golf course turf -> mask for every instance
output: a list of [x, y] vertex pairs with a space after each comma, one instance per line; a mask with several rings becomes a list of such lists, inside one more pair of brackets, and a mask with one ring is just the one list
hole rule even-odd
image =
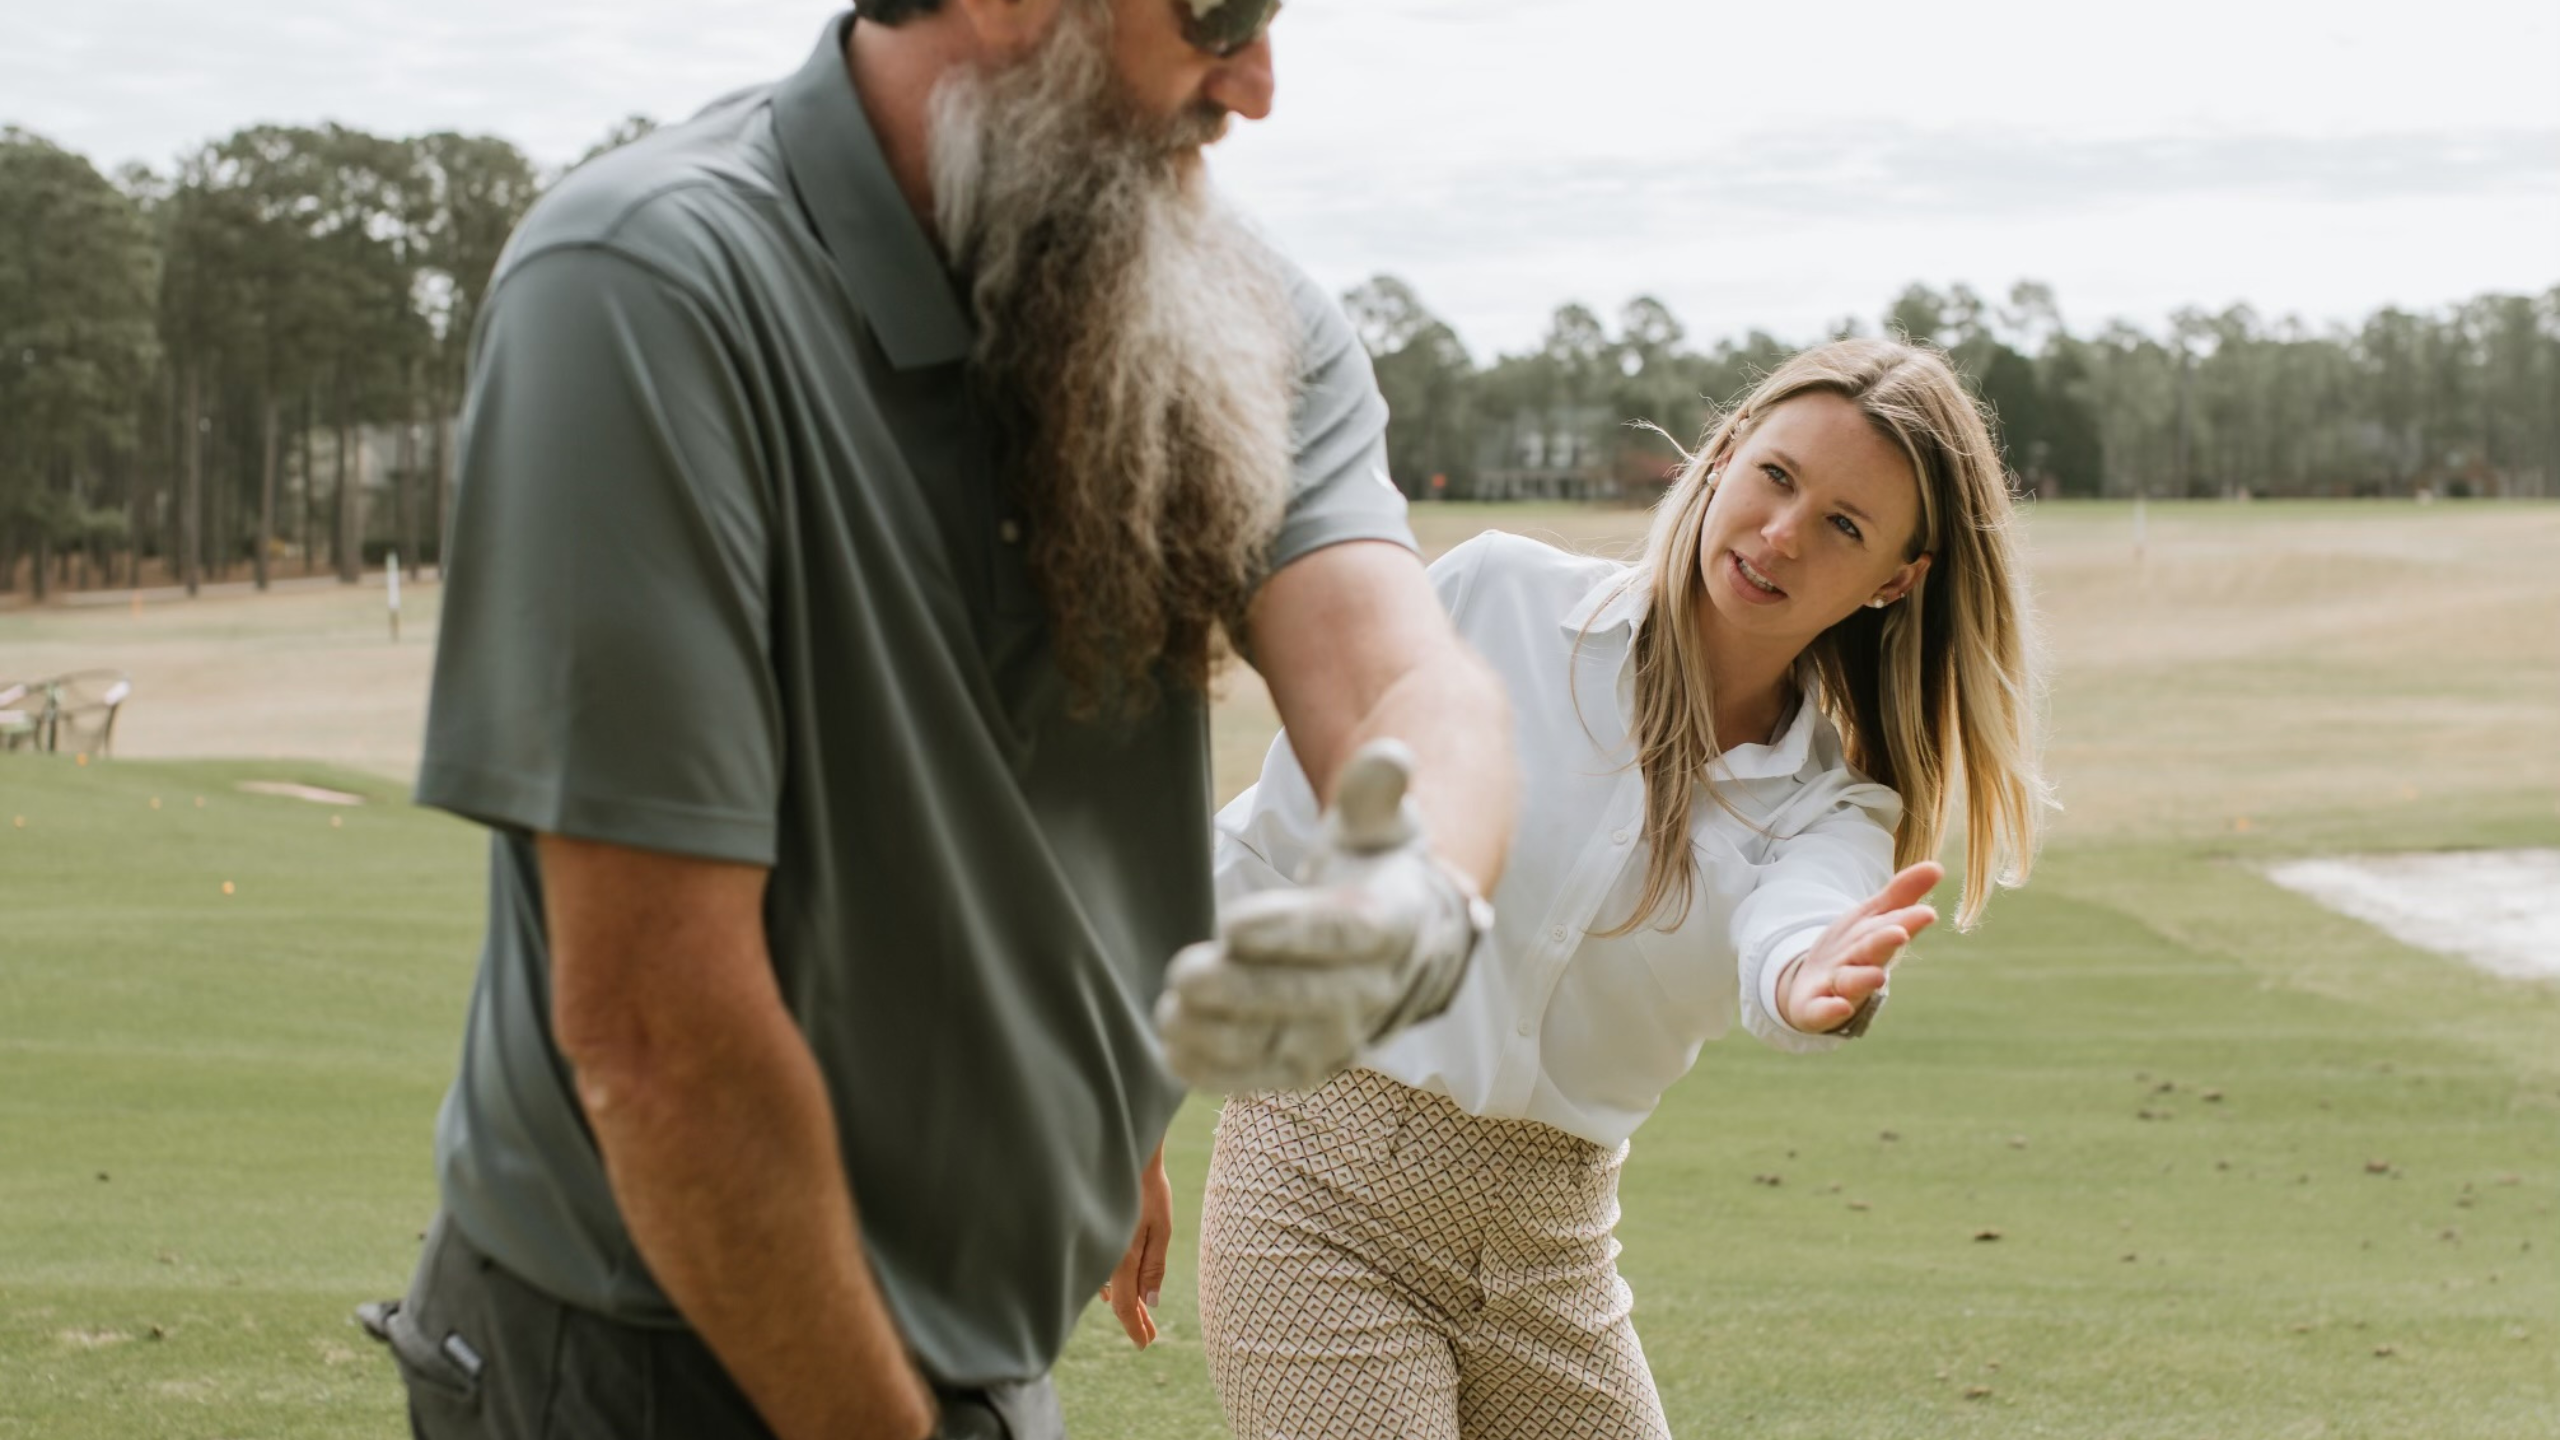
[[[1683, 1436], [2548, 1437], [2560, 1433], [2560, 983], [2500, 980], [2399, 943], [2264, 880], [2261, 864], [2307, 854], [2560, 845], [2560, 509], [2154, 506], [2150, 555], [2124, 555], [2122, 507], [2050, 507], [2033, 524], [2055, 660], [2055, 762], [2066, 811], [2029, 887], [2000, 897], [1979, 932], [1925, 937], [1872, 1038], [1828, 1057], [1786, 1057], [1728, 1036], [1637, 1136], [1623, 1182], [1622, 1264], [1675, 1431]], [[409, 806], [399, 779], [314, 762], [0, 755], [0, 1438], [384, 1436], [405, 1433], [390, 1363], [347, 1319], [352, 1305], [398, 1291], [434, 1202], [427, 1139], [454, 1056], [481, 923], [486, 842], [467, 824]], [[1195, 1097], [1168, 1140], [1179, 1231], [1155, 1348], [1135, 1354], [1103, 1307], [1090, 1310], [1058, 1373], [1072, 1432], [1096, 1440], [1222, 1435], [1198, 1340], [1189, 1254], [1215, 1101]], [[1254, 770], [1268, 705], [1244, 682], [1220, 718], [1223, 788]], [[1446, 511], [1446, 524], [1573, 529], [1584, 514]], [[359, 795], [356, 806], [241, 791], [247, 781], [291, 781]], [[18, 625], [63, 645], [67, 621], [0, 612], [0, 657]]]

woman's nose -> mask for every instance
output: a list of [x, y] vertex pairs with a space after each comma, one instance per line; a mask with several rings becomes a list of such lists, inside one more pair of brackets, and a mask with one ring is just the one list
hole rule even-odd
[[1772, 513], [1760, 530], [1763, 540], [1775, 550], [1790, 559], [1797, 558], [1800, 533], [1799, 517], [1794, 507], [1784, 507]]

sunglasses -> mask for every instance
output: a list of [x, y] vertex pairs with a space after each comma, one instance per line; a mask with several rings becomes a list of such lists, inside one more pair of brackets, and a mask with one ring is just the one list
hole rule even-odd
[[1174, 0], [1185, 40], [1195, 49], [1219, 59], [1229, 58], [1250, 46], [1259, 38], [1279, 5], [1278, 0]]

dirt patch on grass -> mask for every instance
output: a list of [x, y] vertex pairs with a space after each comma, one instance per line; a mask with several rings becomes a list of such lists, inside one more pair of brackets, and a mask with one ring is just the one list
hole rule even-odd
[[2129, 506], [2039, 506], [2030, 522], [2030, 555], [2052, 663], [2052, 764], [2067, 811], [2059, 828], [2076, 837], [2247, 832], [2277, 812], [2435, 806], [2454, 793], [2560, 791], [2560, 572], [2548, 559], [2560, 541], [2560, 506], [2416, 507], [2378, 502], [2367, 505], [2152, 506], [2143, 545], [2136, 549]]
[[339, 806], [359, 806], [365, 803], [364, 797], [346, 792], [287, 781], [242, 781], [236, 787], [241, 792], [295, 799], [311, 803]]
[[[2138, 551], [2129, 506], [2078, 502], [2031, 507], [2025, 537], [2053, 674], [2051, 767], [2066, 808], [2059, 831], [2080, 838], [2265, 832], [2268, 817], [2290, 811], [2435, 806], [2451, 794], [2560, 792], [2560, 565], [2560, 505], [2415, 505], [2367, 504], [2151, 505]], [[418, 761], [440, 589], [433, 582], [404, 586], [404, 636], [389, 639], [378, 576], [364, 586], [0, 614], [0, 652], [11, 675], [110, 666], [130, 673], [136, 690], [118, 723], [117, 755], [139, 757], [312, 759], [408, 780]], [[1418, 505], [1413, 524], [1431, 556], [1490, 526], [1597, 553], [1633, 555], [1648, 520], [1645, 511], [1613, 507]], [[1278, 720], [1253, 674], [1236, 669], [1214, 713], [1217, 789], [1227, 796], [1253, 778]]]
[[226, 758], [318, 760], [405, 780], [414, 774], [421, 742], [440, 588], [432, 582], [404, 586], [404, 631], [396, 644], [389, 637], [379, 576], [366, 585], [156, 600], [136, 606], [88, 605], [0, 614], [0, 652], [10, 679], [100, 667], [123, 670], [134, 688], [117, 721], [113, 753], [128, 758]]

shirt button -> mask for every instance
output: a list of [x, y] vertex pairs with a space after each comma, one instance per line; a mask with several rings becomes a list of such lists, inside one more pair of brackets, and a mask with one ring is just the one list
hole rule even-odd
[[1629, 832], [1623, 828], [1612, 832], [1611, 838], [1614, 844], [1623, 845], [1629, 842]]
[[1526, 1037], [1531, 1036], [1535, 1028], [1534, 1021], [1530, 1018], [1524, 1017], [1516, 1024], [1516, 1030], [1519, 1036]]
[[1565, 927], [1557, 926], [1551, 929], [1550, 934], [1552, 940], [1560, 942], [1566, 939], [1567, 933]]
[[998, 533], [1002, 542], [1009, 545], [1020, 541], [1021, 533], [1018, 523], [1010, 518], [1000, 522]]

